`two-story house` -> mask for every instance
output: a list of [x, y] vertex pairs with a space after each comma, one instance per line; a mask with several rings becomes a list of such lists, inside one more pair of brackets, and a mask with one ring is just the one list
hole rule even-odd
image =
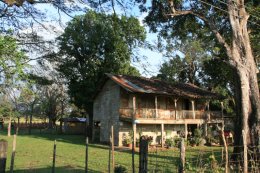
[[134, 140], [138, 139], [140, 134], [143, 135], [148, 135], [153, 137], [153, 143], [159, 143], [163, 145], [166, 138], [173, 137], [182, 133], [187, 138], [188, 132], [192, 131], [199, 126], [215, 123], [222, 123], [223, 112], [219, 111], [209, 111], [209, 101], [212, 100], [220, 99], [219, 95], [200, 88], [191, 84], [184, 84], [178, 83], [174, 84], [170, 84], [160, 80], [141, 77], [137, 77], [124, 75], [118, 75], [106, 74], [106, 79], [103, 85], [97, 94], [94, 101], [93, 119], [94, 123], [93, 132], [93, 140], [104, 142], [109, 142], [110, 138], [110, 131], [112, 124], [114, 128], [114, 139], [116, 145], [121, 146], [125, 137], [132, 133]]

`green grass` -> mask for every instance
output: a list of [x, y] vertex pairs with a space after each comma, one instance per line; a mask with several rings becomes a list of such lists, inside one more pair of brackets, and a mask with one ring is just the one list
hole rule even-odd
[[[57, 173], [76, 172], [84, 172], [85, 164], [85, 140], [83, 136], [73, 135], [44, 134], [40, 134], [38, 129], [29, 136], [25, 133], [19, 132], [17, 139], [17, 145], [15, 161], [15, 172], [35, 172], [40, 173], [51, 172], [52, 164], [52, 157], [54, 140], [57, 139], [57, 146], [56, 171]], [[168, 150], [151, 149], [149, 152], [148, 163], [150, 171], [157, 170], [157, 172], [177, 172], [177, 168], [179, 161], [179, 150], [176, 148]], [[108, 146], [97, 144], [89, 144], [89, 172], [97, 173], [102, 172], [108, 172], [108, 159], [109, 153]], [[197, 147], [195, 148], [187, 148], [186, 158], [189, 163], [194, 166], [197, 166], [207, 160], [208, 160], [213, 151], [218, 160], [221, 149], [220, 147]], [[115, 156], [115, 161], [116, 165], [122, 165], [128, 168], [128, 172], [131, 172], [131, 152], [127, 149], [116, 149]], [[6, 139], [8, 142], [8, 150], [7, 168], [8, 172], [10, 168], [10, 161], [13, 137], [6, 137], [6, 131], [0, 131], [0, 139]], [[139, 157], [137, 152], [135, 156], [135, 163], [136, 171], [137, 173]]]

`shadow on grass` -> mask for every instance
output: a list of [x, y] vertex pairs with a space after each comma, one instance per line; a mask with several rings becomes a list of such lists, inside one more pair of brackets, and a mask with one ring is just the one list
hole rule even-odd
[[[85, 172], [84, 168], [80, 169], [81, 168], [76, 168], [69, 166], [65, 166], [63, 167], [56, 167], [55, 169], [55, 173], [85, 173]], [[48, 173], [52, 172], [52, 168], [50, 167], [46, 167], [48, 168], [36, 168], [26, 169], [14, 170], [15, 173]], [[101, 171], [97, 171], [89, 169], [88, 168], [88, 172], [93, 173], [102, 173]], [[6, 172], [9, 173], [9, 171]]]
[[[54, 130], [43, 129], [43, 130], [38, 129], [34, 129], [31, 131], [31, 135], [28, 134], [28, 129], [22, 129], [18, 131], [18, 136], [34, 138], [42, 139], [47, 140], [53, 141], [56, 140], [62, 142], [74, 144], [79, 145], [85, 145], [85, 136], [83, 135], [78, 135], [60, 134], [58, 133]], [[5, 130], [0, 130], [0, 135], [7, 136], [7, 129], [3, 129]], [[15, 134], [15, 131], [12, 127], [12, 131], [11, 133], [12, 135]]]

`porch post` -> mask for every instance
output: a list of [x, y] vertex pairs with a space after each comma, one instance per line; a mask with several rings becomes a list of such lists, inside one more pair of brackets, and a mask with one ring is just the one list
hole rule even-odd
[[132, 122], [132, 126], [133, 130], [132, 128], [133, 132], [133, 145], [134, 143], [133, 147], [135, 150], [136, 146], [136, 125], [135, 121], [136, 117], [136, 98], [137, 97], [133, 96], [133, 109]]
[[156, 117], [154, 118], [158, 118], [158, 108], [157, 110], [158, 107], [157, 96], [155, 96], [155, 115]]
[[192, 105], [192, 111], [193, 119], [195, 119], [195, 109], [194, 100], [191, 101]]
[[188, 133], [188, 129], [186, 121], [184, 125], [185, 125], [185, 139], [187, 140]]
[[207, 103], [207, 119], [210, 120], [210, 113], [209, 100]]
[[161, 146], [163, 149], [164, 145], [164, 124], [162, 122], [161, 127]]
[[223, 114], [224, 106], [222, 101], [221, 104], [221, 116], [223, 120], [224, 115]]
[[177, 119], [177, 99], [174, 99], [174, 103], [175, 115], [175, 119]]

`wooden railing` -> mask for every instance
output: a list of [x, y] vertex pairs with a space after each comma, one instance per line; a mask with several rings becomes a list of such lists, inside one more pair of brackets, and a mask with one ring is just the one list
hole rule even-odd
[[[184, 119], [209, 119], [207, 120], [221, 118], [221, 116], [222, 116], [220, 111], [194, 111], [194, 112], [191, 110], [181, 110], [175, 111], [176, 110], [153, 109], [149, 109], [144, 108], [140, 109], [136, 109], [135, 112], [135, 118], [138, 119], [169, 119], [173, 120]], [[132, 119], [133, 113], [133, 109], [129, 108], [122, 108], [119, 110], [120, 116], [120, 118], [125, 118]]]

